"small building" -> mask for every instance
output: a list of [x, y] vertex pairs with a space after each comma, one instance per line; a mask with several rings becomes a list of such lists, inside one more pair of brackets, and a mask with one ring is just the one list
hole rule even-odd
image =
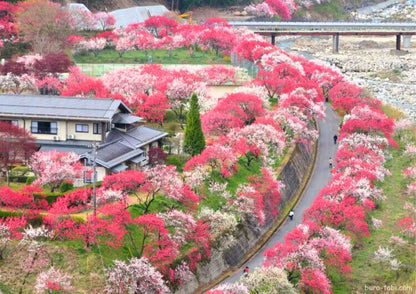
[[106, 174], [116, 173], [126, 169], [137, 169], [148, 164], [148, 151], [150, 147], [162, 147], [162, 139], [169, 135], [162, 131], [146, 126], [143, 119], [134, 115], [127, 105], [119, 100], [112, 99], [68, 97], [37, 95], [0, 95], [0, 121], [7, 121], [27, 130], [36, 139], [41, 151], [48, 151], [52, 150], [77, 153], [87, 166], [91, 164], [93, 143], [97, 145], [96, 161], [97, 165], [97, 179], [101, 180]]

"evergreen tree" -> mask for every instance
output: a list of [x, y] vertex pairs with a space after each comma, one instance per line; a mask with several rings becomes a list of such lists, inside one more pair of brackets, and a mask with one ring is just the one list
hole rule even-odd
[[200, 154], [205, 147], [205, 140], [203, 132], [202, 132], [200, 116], [200, 110], [197, 95], [193, 94], [190, 101], [190, 106], [189, 111], [187, 115], [187, 121], [185, 130], [184, 147], [184, 152], [194, 155]]

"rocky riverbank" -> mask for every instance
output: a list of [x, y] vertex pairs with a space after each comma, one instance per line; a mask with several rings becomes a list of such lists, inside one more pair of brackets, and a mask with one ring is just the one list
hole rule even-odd
[[390, 0], [375, 5], [362, 8], [352, 12], [351, 14], [351, 18], [362, 21], [414, 21], [416, 18], [416, 0]]
[[[379, 99], [400, 108], [408, 114], [416, 121], [416, 47], [405, 48], [401, 51], [395, 51], [395, 37], [370, 37], [342, 36], [340, 39], [340, 54], [332, 54], [332, 37], [322, 37], [318, 38], [306, 37], [297, 38], [290, 47], [291, 51], [306, 52], [311, 54], [314, 58], [325, 61], [338, 67], [348, 77], [362, 86], [368, 89], [370, 93]], [[416, 42], [415, 38], [412, 39], [414, 45]]]

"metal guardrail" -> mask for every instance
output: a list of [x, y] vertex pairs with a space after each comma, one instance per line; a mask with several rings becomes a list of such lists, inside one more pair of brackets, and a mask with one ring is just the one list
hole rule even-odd
[[355, 30], [368, 30], [368, 29], [384, 31], [399, 31], [397, 32], [409, 31], [416, 32], [416, 23], [376, 23], [354, 22], [230, 22], [229, 24], [235, 27], [247, 27], [250, 29], [264, 30], [268, 30], [272, 29], [277, 31], [294, 30], [338, 30], [342, 31]]

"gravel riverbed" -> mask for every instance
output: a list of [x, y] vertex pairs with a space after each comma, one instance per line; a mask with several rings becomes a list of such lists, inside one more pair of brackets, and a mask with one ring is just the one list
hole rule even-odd
[[383, 101], [401, 109], [416, 121], [416, 37], [413, 37], [411, 48], [405, 48], [401, 51], [395, 51], [395, 37], [375, 37], [367, 36], [363, 37], [353, 36], [342, 36], [340, 39], [340, 54], [332, 54], [332, 37], [302, 37], [296, 38], [290, 46], [290, 51], [302, 53], [305, 52], [312, 55], [316, 59], [324, 61], [336, 66], [349, 78], [361, 86], [367, 88], [372, 95]]

